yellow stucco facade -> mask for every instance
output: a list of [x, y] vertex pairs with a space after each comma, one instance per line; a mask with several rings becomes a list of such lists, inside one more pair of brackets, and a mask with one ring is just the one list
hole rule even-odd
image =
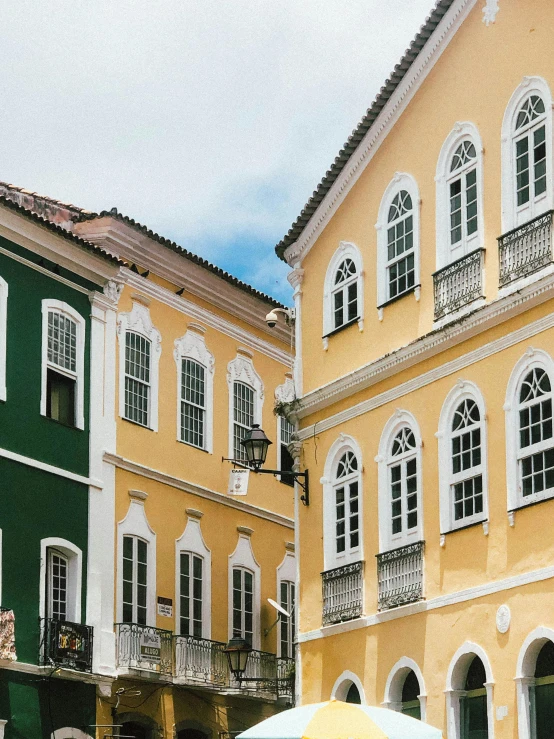
[[[548, 530], [554, 507], [553, 451], [550, 404], [554, 348], [552, 254], [553, 154], [551, 89], [554, 85], [554, 62], [548, 46], [554, 25], [554, 8], [550, 2], [464, 2], [441, 2], [366, 118], [369, 122], [340, 161], [340, 170], [325, 181], [324, 193], [284, 247], [296, 290], [298, 366], [302, 367], [298, 435], [303, 444], [302, 463], [314, 481], [310, 506], [298, 514], [300, 692], [303, 703], [347, 697], [350, 687], [361, 701], [407, 711], [414, 709], [449, 738], [545, 738], [551, 709], [549, 656], [554, 633], [554, 544]], [[410, 204], [399, 217], [393, 197], [408, 191]], [[411, 673], [417, 677], [417, 690], [403, 690]], [[397, 282], [402, 269], [412, 271], [411, 282]], [[527, 391], [532, 377], [543, 387]], [[398, 236], [400, 222], [411, 240]], [[526, 119], [525, 106], [538, 106]]]

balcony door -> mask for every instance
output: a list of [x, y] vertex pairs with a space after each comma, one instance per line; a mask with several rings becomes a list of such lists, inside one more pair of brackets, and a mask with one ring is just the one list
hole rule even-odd
[[46, 614], [47, 618], [59, 621], [66, 621], [69, 617], [69, 601], [68, 597], [69, 581], [69, 561], [68, 557], [58, 550], [53, 548], [48, 548], [47, 553], [46, 601]]

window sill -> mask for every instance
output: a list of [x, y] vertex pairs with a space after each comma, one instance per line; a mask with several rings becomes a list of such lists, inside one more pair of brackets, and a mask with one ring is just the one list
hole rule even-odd
[[63, 422], [46, 415], [42, 416], [49, 421], [54, 423], [65, 428], [70, 429], [77, 431], [83, 431], [84, 429], [79, 427], [75, 425], [67, 424]]
[[489, 519], [485, 517], [450, 529], [440, 534], [441, 540], [445, 537], [458, 532], [467, 530], [474, 527], [488, 525]]
[[528, 500], [523, 499], [515, 508], [508, 510], [508, 515], [513, 514], [517, 511], [520, 510], [532, 507], [541, 503], [554, 499], [554, 489], [550, 489], [550, 492], [544, 496], [538, 497]]
[[407, 290], [396, 296], [377, 306], [377, 310], [379, 311], [379, 317], [382, 321], [382, 313], [384, 308], [412, 294], [415, 294], [416, 301], [419, 301], [420, 294], [421, 284], [417, 284]]
[[328, 333], [322, 337], [323, 340], [327, 339], [357, 323], [360, 322], [361, 318], [359, 316], [343, 324], [332, 331]]
[[144, 425], [138, 422], [131, 419], [125, 417], [121, 417], [121, 420], [125, 421], [138, 427], [146, 430], [153, 431], [151, 427]]
[[177, 442], [184, 445], [185, 446], [198, 451], [209, 454], [211, 453], [206, 449], [195, 445], [185, 441], [181, 439], [177, 439]]

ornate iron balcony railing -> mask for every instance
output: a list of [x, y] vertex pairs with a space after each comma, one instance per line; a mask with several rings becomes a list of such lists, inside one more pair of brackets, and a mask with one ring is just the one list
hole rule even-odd
[[323, 610], [322, 619], [323, 625], [354, 619], [362, 615], [363, 607], [363, 562], [360, 561], [329, 570], [322, 573], [323, 600]]
[[479, 298], [483, 297], [483, 281], [484, 249], [478, 249], [462, 257], [444, 267], [433, 274], [434, 288], [434, 318], [437, 320], [455, 311]]
[[5, 607], [0, 607], [0, 659], [14, 661], [17, 659], [15, 645], [15, 620], [13, 610]]
[[378, 607], [380, 611], [423, 599], [423, 562], [424, 542], [421, 541], [376, 555], [377, 559], [378, 589]]
[[182, 678], [187, 682], [219, 686], [228, 684], [229, 678], [227, 658], [224, 652], [226, 644], [194, 636], [174, 636], [175, 650], [175, 677]]
[[116, 624], [117, 654], [117, 663], [119, 668], [130, 668], [140, 670], [144, 670], [171, 675], [173, 665], [172, 632], [148, 626], [129, 623]]
[[498, 238], [499, 252], [499, 286], [503, 287], [518, 279], [531, 275], [554, 261], [552, 251], [552, 217], [553, 211], [551, 210], [519, 227], [508, 232]]
[[54, 665], [85, 672], [92, 672], [93, 640], [93, 627], [83, 624], [48, 618], [41, 620], [41, 646], [40, 655], [41, 663]]

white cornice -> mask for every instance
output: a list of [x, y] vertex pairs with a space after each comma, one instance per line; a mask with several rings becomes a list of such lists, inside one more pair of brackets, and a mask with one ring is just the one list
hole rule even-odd
[[90, 485], [100, 489], [103, 487], [103, 483], [97, 480], [93, 480], [89, 478], [49, 464], [0, 447], [0, 458], [4, 458], [32, 468], [40, 470], [56, 476], [64, 478], [85, 485]]
[[404, 77], [362, 140], [344, 168], [304, 228], [298, 240], [287, 248], [284, 253], [285, 259], [291, 266], [303, 260], [364, 170], [378, 150], [407, 106], [430, 72], [478, 0], [456, 0], [438, 24]]
[[[433, 332], [342, 377], [305, 395], [297, 412], [298, 418], [304, 418], [429, 358], [434, 356], [473, 337], [550, 299], [554, 293], [554, 274], [549, 274], [536, 282], [480, 308], [463, 319]], [[426, 384], [431, 381], [455, 372], [482, 358], [524, 339], [554, 325], [554, 313], [431, 371], [376, 397], [361, 403], [317, 423], [317, 430], [322, 431], [346, 420], [366, 412], [373, 403], [380, 405]], [[300, 440], [309, 437], [313, 432], [313, 426], [299, 431]]]
[[346, 622], [299, 634], [298, 639], [300, 643], [332, 636], [338, 634], [378, 625], [383, 622], [395, 620], [420, 613], [454, 605], [531, 584], [554, 578], [554, 565], [544, 568], [517, 575], [501, 580], [486, 583], [459, 591], [439, 596], [426, 601], [421, 601]]
[[280, 324], [270, 330], [265, 321], [265, 315], [269, 312], [270, 304], [263, 300], [247, 293], [214, 274], [204, 267], [195, 263], [117, 219], [108, 216], [75, 224], [74, 231], [92, 242], [102, 246], [122, 257], [143, 267], [175, 285], [185, 288], [185, 292], [192, 294], [211, 304], [228, 312], [243, 321], [281, 341], [290, 342], [290, 335], [286, 327]]
[[232, 499], [228, 496], [196, 484], [173, 476], [113, 454], [104, 453], [104, 461], [118, 468], [141, 476], [205, 499], [213, 501], [225, 506], [280, 525], [290, 529], [294, 529], [294, 523], [293, 519], [239, 500]]
[[224, 319], [191, 301], [168, 290], [126, 268], [121, 268], [121, 277], [126, 283], [150, 297], [158, 300], [163, 303], [188, 316], [200, 321], [204, 324], [221, 332], [247, 345], [251, 348], [289, 367], [292, 363], [292, 358], [289, 353]]

